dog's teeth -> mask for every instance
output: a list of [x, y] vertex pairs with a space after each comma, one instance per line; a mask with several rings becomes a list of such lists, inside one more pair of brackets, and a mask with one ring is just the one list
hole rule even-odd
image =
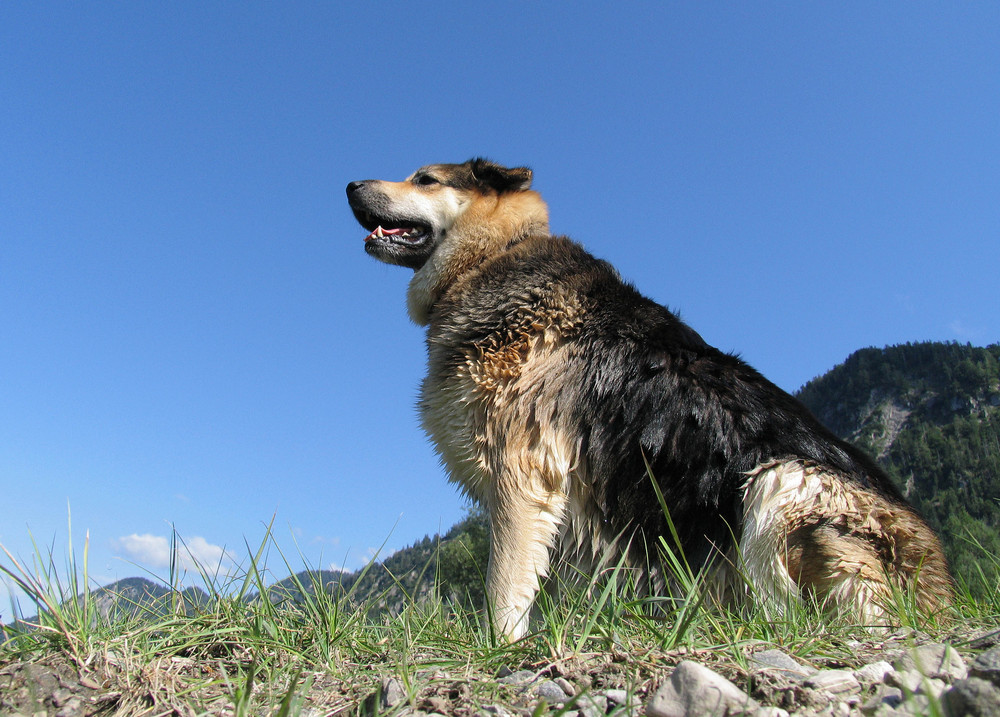
[[377, 237], [381, 238], [385, 237], [384, 236], [383, 230], [381, 226], [378, 226], [375, 233], [376, 233]]

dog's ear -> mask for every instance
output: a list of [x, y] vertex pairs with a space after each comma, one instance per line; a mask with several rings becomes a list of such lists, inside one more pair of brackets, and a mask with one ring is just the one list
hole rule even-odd
[[482, 186], [487, 187], [499, 193], [524, 191], [530, 188], [533, 176], [531, 170], [526, 167], [507, 168], [486, 159], [477, 158], [469, 161], [471, 171], [475, 181]]

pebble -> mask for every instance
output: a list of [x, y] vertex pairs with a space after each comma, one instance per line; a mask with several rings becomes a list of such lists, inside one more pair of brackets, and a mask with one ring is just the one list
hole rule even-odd
[[996, 686], [1000, 686], [1000, 646], [996, 646], [977, 656], [970, 667], [970, 675], [990, 682]]
[[885, 685], [880, 685], [876, 687], [875, 694], [864, 703], [861, 707], [862, 714], [873, 715], [878, 713], [880, 709], [888, 708], [893, 710], [903, 702], [903, 693], [901, 689]]
[[570, 697], [576, 694], [576, 689], [569, 681], [562, 677], [557, 677], [552, 681], [560, 687], [565, 694]]
[[753, 654], [750, 658], [750, 666], [752, 671], [756, 673], [763, 672], [774, 674], [796, 680], [803, 679], [817, 673], [816, 668], [801, 663], [782, 651], [774, 648]]
[[579, 714], [583, 717], [602, 717], [608, 713], [609, 701], [607, 697], [602, 695], [583, 695], [574, 700], [574, 705]]
[[382, 704], [390, 708], [400, 704], [406, 699], [406, 690], [400, 681], [395, 678], [388, 678], [382, 681], [381, 694]]
[[893, 671], [892, 665], [884, 660], [866, 665], [854, 671], [854, 675], [860, 684], [865, 685], [871, 685], [883, 682], [887, 674]]
[[533, 691], [535, 695], [551, 704], [563, 704], [570, 698], [560, 686], [551, 680], [544, 680], [536, 685]]
[[834, 694], [839, 694], [845, 692], [855, 692], [860, 688], [860, 684], [851, 670], [821, 670], [804, 681], [804, 686]]
[[996, 717], [1000, 712], [1000, 689], [990, 682], [978, 677], [972, 677], [959, 681], [942, 695], [941, 701], [947, 715], [962, 715], [966, 717]]
[[512, 673], [500, 678], [498, 682], [502, 684], [517, 685], [527, 684], [535, 679], [536, 673], [530, 670], [521, 670]]
[[906, 670], [896, 670], [886, 675], [884, 682], [893, 687], [897, 687], [905, 692], [916, 693], [925, 677], [919, 671], [912, 669]]
[[931, 643], [907, 650], [894, 664], [895, 669], [900, 671], [915, 670], [928, 677], [956, 680], [965, 679], [968, 675], [968, 669], [962, 657], [955, 649], [948, 645], [940, 643]]
[[731, 682], [707, 667], [693, 661], [685, 660], [678, 664], [668, 679], [655, 692], [646, 705], [646, 716], [651, 717], [721, 717], [742, 712], [753, 712], [760, 705]]
[[642, 707], [642, 702], [641, 698], [624, 689], [608, 689], [602, 694], [607, 698], [609, 711], [616, 715], [638, 713]]

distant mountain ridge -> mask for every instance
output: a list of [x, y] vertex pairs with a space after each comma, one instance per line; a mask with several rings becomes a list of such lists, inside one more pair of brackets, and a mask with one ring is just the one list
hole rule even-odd
[[[92, 617], [108, 622], [123, 620], [143, 620], [154, 617], [160, 617], [179, 610], [191, 615], [202, 606], [207, 605], [210, 599], [209, 595], [200, 587], [188, 587], [176, 592], [162, 584], [146, 578], [134, 577], [119, 580], [99, 588], [90, 590], [91, 604], [96, 608], [97, 614]], [[14, 624], [20, 623], [34, 626], [38, 621], [38, 616], [34, 615], [20, 620], [15, 620]]]

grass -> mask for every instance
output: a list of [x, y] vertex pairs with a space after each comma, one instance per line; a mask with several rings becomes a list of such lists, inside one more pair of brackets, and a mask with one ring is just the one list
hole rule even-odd
[[[33, 603], [39, 615], [32, 625], [7, 626], [0, 650], [0, 667], [24, 663], [67, 667], [96, 687], [89, 695], [107, 708], [102, 714], [221, 715], [373, 714], [411, 708], [460, 714], [476, 714], [475, 705], [503, 705], [549, 713], [545, 705], [527, 704], [517, 688], [498, 683], [497, 674], [525, 668], [550, 677], [562, 676], [589, 692], [614, 686], [641, 697], [676, 661], [692, 656], [732, 678], [745, 676], [749, 651], [765, 644], [822, 664], [855, 664], [866, 633], [848, 622], [820, 618], [810, 608], [791, 609], [777, 620], [758, 613], [725, 610], [706, 601], [701, 580], [664, 541], [666, 560], [682, 589], [669, 601], [640, 597], [622, 563], [609, 561], [595, 575], [540, 595], [535, 634], [512, 645], [499, 640], [483, 625], [482, 614], [453, 605], [432, 589], [423, 596], [407, 595], [401, 610], [391, 613], [378, 609], [387, 594], [360, 596], [349, 590], [329, 590], [316, 576], [294, 578], [287, 594], [268, 589], [266, 560], [276, 552], [285, 570], [294, 572], [269, 533], [260, 546], [247, 548], [245, 563], [236, 575], [221, 576], [199, 568], [208, 599], [194, 606], [186, 598], [176, 564], [167, 582], [168, 598], [152, 604], [137, 602], [117, 611], [105, 609], [101, 593], [88, 583], [86, 540], [79, 561], [72, 548], [61, 570], [52, 550], [36, 547], [32, 565], [22, 564], [7, 552], [0, 569]], [[956, 625], [981, 632], [1000, 627], [1000, 585], [988, 586], [992, 600], [974, 600], [971, 586], [962, 585], [954, 615], [930, 620], [907, 611], [905, 623], [945, 639]], [[399, 702], [385, 704], [390, 676]], [[186, 548], [175, 539], [177, 555]]]

